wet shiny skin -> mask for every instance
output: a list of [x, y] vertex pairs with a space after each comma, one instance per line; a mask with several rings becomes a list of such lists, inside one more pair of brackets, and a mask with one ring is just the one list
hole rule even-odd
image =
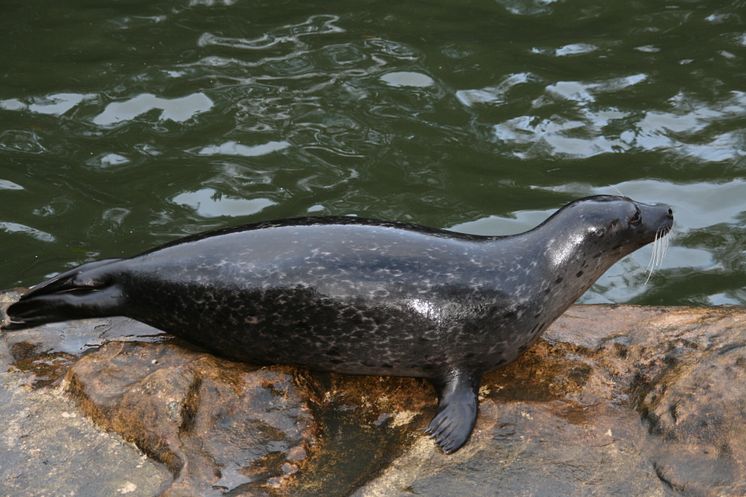
[[[534, 230], [510, 237], [470, 236], [410, 225], [345, 218], [307, 218], [254, 225], [184, 239], [133, 258], [80, 268], [39, 286], [8, 310], [12, 326], [96, 315], [126, 315], [172, 333], [227, 357], [257, 363], [287, 363], [343, 373], [417, 376], [431, 378], [440, 392], [442, 413], [449, 405], [470, 406], [463, 412], [451, 413], [447, 425], [467, 424], [456, 437], [451, 429], [432, 430], [445, 451], [457, 450], [467, 439], [476, 415], [475, 394], [481, 373], [514, 360], [616, 260], [653, 240], [657, 231], [670, 229], [672, 218], [669, 207], [640, 204], [621, 197], [599, 196], [570, 203]], [[35, 305], [34, 300], [52, 298], [47, 306]], [[67, 285], [60, 297], [58, 285]]]

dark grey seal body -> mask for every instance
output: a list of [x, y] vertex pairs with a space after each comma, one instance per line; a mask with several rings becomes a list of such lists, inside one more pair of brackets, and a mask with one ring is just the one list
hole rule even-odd
[[599, 196], [582, 199], [565, 206], [537, 228], [519, 235], [503, 237], [472, 236], [412, 225], [347, 218], [306, 218], [251, 225], [185, 238], [132, 258], [89, 263], [36, 286], [8, 309], [7, 329], [18, 329], [61, 320], [118, 315], [127, 316], [167, 331], [229, 358], [263, 364], [293, 364], [342, 373], [428, 377], [439, 391], [439, 410], [428, 430], [447, 453], [464, 445], [476, 421], [478, 389], [481, 373], [513, 361], [613, 263], [670, 229], [673, 217], [668, 206], [640, 204], [623, 197]]

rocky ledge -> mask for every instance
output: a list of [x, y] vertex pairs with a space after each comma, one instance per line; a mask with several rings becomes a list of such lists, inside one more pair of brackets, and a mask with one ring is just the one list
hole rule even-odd
[[[661, 308], [626, 306], [574, 306], [516, 363], [487, 375], [480, 392], [480, 414], [470, 442], [450, 457], [442, 454], [422, 431], [435, 411], [435, 393], [425, 381], [404, 378], [348, 377], [279, 366], [262, 368], [217, 358], [136, 322], [121, 318], [70, 322], [4, 334], [0, 340], [0, 494], [10, 496], [74, 495], [181, 496], [492, 496], [497, 495], [746, 496], [746, 310], [735, 308]], [[0, 308], [17, 298], [15, 292], [0, 293]]]

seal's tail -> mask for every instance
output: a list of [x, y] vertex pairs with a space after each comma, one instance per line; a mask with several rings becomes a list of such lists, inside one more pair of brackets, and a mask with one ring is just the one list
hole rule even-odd
[[17, 330], [65, 320], [115, 315], [123, 298], [122, 292], [118, 285], [113, 284], [111, 266], [120, 259], [110, 259], [85, 264], [67, 272], [63, 273], [35, 286], [7, 309], [7, 318], [2, 328], [6, 330]]

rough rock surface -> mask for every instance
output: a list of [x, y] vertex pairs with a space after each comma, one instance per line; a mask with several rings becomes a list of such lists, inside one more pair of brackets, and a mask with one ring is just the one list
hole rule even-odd
[[[49, 371], [61, 362], [40, 358], [38, 366], [42, 380], [18, 371], [8, 372], [12, 362], [27, 364], [29, 357], [14, 357], [11, 350], [28, 352], [28, 347], [8, 346], [8, 340], [0, 339], [0, 496], [12, 497], [74, 496], [78, 497], [123, 496], [159, 496], [171, 480], [170, 474], [165, 467], [143, 455], [135, 446], [124, 442], [118, 435], [104, 432], [78, 410], [74, 402], [58, 388], [32, 388], [36, 381], [45, 382]], [[9, 294], [0, 294], [0, 304]], [[11, 341], [11, 345], [21, 343]]]
[[437, 453], [425, 439], [418, 440], [375, 479], [357, 491], [355, 496], [466, 495], [556, 496], [561, 495], [671, 496], [746, 496], [746, 311], [732, 308], [649, 308], [629, 306], [576, 306], [566, 313], [522, 359], [505, 369], [491, 373], [485, 378], [476, 430], [466, 448], [450, 457]]
[[[0, 429], [0, 495], [43, 495], [44, 491], [20, 493], [22, 485], [59, 486], [76, 495], [86, 495], [84, 488], [111, 489], [106, 495], [397, 496], [495, 495], [746, 496], [746, 310], [734, 308], [649, 308], [629, 306], [576, 306], [556, 322], [539, 342], [517, 362], [484, 377], [477, 428], [465, 449], [445, 457], [421, 431], [435, 410], [435, 393], [425, 381], [404, 378], [348, 377], [282, 367], [261, 368], [216, 358], [126, 319], [80, 321], [5, 334], [0, 340], [0, 411], [6, 420]], [[87, 456], [83, 472], [69, 462], [55, 431], [73, 421], [98, 435], [68, 433], [73, 452]], [[18, 457], [24, 451], [47, 454], [43, 459]], [[13, 294], [0, 295], [0, 302], [12, 300]], [[145, 459], [127, 440], [149, 456]], [[10, 390], [15, 400], [7, 404]]]

